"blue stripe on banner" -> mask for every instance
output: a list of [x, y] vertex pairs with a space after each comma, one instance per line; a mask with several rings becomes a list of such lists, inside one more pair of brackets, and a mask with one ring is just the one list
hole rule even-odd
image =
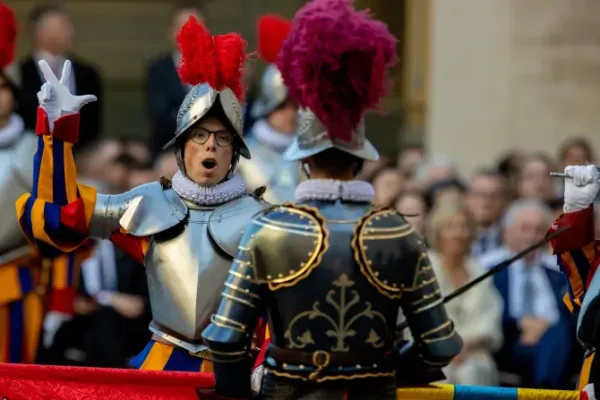
[[63, 206], [68, 203], [66, 190], [65, 179], [64, 156], [64, 142], [54, 137], [52, 150], [53, 154], [53, 203]]
[[490, 400], [518, 400], [518, 390], [514, 388], [486, 387], [455, 385], [454, 388], [454, 395], [453, 400], [483, 400], [481, 399]]
[[75, 270], [75, 253], [71, 253], [67, 255], [67, 286], [71, 287], [74, 283]]
[[37, 150], [34, 156], [33, 163], [33, 183], [31, 193], [33, 198], [37, 198], [38, 193], [38, 189], [40, 169], [44, 148], [43, 135], [38, 136]]
[[199, 372], [201, 364], [203, 360], [202, 358], [192, 356], [188, 352], [178, 348], [175, 348], [172, 353], [164, 368], [165, 371], [197, 372]]
[[61, 206], [57, 203], [52, 203], [46, 202], [44, 205], [44, 228], [47, 233], [57, 233], [60, 228], [60, 218]]
[[569, 252], [579, 272], [582, 282], [585, 287], [588, 273], [590, 268], [590, 264], [585, 255], [583, 251], [579, 249], [575, 250], [572, 250]]
[[37, 240], [34, 236], [33, 233], [31, 216], [33, 207], [35, 200], [35, 198], [32, 194], [27, 200], [25, 206], [25, 211], [23, 215], [23, 219], [24, 219], [23, 223], [24, 227], [31, 238], [33, 238], [37, 244]]
[[138, 369], [140, 368], [150, 352], [154, 343], [156, 343], [154, 341], [150, 341], [140, 353], [134, 357], [129, 361], [129, 366], [133, 368]]
[[9, 354], [8, 361], [11, 363], [19, 363], [23, 361], [24, 331], [24, 305], [22, 300], [20, 300], [9, 303], [9, 321], [10, 327], [9, 332]]
[[25, 267], [19, 267], [18, 270], [21, 292], [23, 296], [33, 290], [33, 281], [30, 269]]

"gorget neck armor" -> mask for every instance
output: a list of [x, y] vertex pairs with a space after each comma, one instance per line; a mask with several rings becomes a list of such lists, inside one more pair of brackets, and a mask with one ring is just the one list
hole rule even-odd
[[235, 173], [228, 179], [214, 186], [203, 186], [196, 183], [187, 177], [179, 170], [174, 176], [172, 182], [172, 188], [180, 197], [197, 205], [214, 205], [226, 203], [244, 194], [246, 190], [246, 183], [243, 177], [239, 174]]

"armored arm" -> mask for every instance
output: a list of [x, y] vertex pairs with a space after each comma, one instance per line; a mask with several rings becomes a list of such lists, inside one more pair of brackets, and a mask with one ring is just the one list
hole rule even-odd
[[401, 306], [406, 318], [422, 363], [427, 366], [435, 368], [445, 367], [462, 349], [462, 340], [454, 328], [453, 322], [449, 318], [444, 307], [443, 300], [437, 280], [421, 238], [414, 231], [411, 234], [401, 239], [403, 243], [401, 245], [405, 252], [402, 262], [406, 267], [406, 272], [401, 283], [403, 290], [401, 300]]
[[568, 293], [564, 299], [566, 305], [573, 312], [577, 312], [581, 306], [589, 284], [600, 262], [600, 242], [595, 240], [594, 215], [593, 204], [582, 210], [562, 214], [556, 220], [550, 229], [549, 234], [568, 226], [572, 227], [567, 234], [560, 235], [551, 241], [551, 245], [561, 271], [567, 279], [568, 285]]
[[223, 288], [221, 304], [217, 312], [211, 319], [211, 323], [204, 331], [202, 336], [211, 353], [215, 378], [217, 394], [233, 398], [249, 398], [251, 394], [250, 376], [252, 365], [252, 360], [249, 352], [252, 335], [261, 313], [262, 303], [260, 293], [260, 285], [252, 263], [253, 257], [252, 239], [255, 233], [260, 227], [253, 222], [240, 242], [238, 253], [231, 267], [228, 278]]

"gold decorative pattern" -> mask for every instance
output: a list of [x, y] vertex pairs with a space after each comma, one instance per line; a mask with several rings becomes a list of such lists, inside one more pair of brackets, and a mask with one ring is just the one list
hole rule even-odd
[[395, 371], [389, 372], [363, 373], [358, 374], [338, 375], [329, 375], [318, 377], [314, 379], [310, 379], [309, 377], [298, 374], [287, 373], [285, 372], [277, 371], [273, 369], [265, 367], [265, 373], [271, 373], [276, 376], [288, 378], [298, 380], [304, 381], [319, 382], [341, 380], [349, 380], [370, 378], [385, 377], [391, 377], [395, 376]]
[[[346, 338], [355, 336], [357, 332], [353, 328], [358, 321], [364, 318], [372, 320], [381, 319], [387, 331], [387, 323], [385, 317], [379, 312], [373, 310], [370, 301], [361, 302], [358, 291], [351, 289], [355, 283], [345, 274], [341, 274], [333, 283], [334, 289], [328, 291], [325, 299], [327, 304], [331, 305], [338, 315], [330, 315], [322, 310], [318, 301], [314, 303], [311, 309], [298, 314], [293, 318], [284, 334], [290, 349], [302, 349], [311, 344], [315, 343], [310, 330], [305, 330], [298, 336], [293, 335], [295, 324], [307, 317], [309, 320], [320, 319], [327, 322], [330, 328], [324, 333], [329, 337], [336, 339], [335, 344], [329, 349], [333, 352], [347, 352], [351, 350], [345, 342]], [[369, 344], [376, 348], [381, 348], [384, 342], [373, 328], [365, 339], [365, 344]], [[359, 309], [349, 315], [349, 311], [356, 305]], [[334, 298], [337, 292], [339, 295], [338, 299]]]
[[[306, 260], [302, 262], [295, 268], [290, 268], [285, 275], [280, 272], [276, 274], [271, 274], [267, 271], [266, 276], [262, 277], [256, 277], [262, 282], [264, 278], [270, 290], [275, 291], [282, 288], [295, 286], [299, 281], [305, 279], [321, 262], [323, 257], [329, 246], [329, 233], [326, 226], [326, 221], [316, 208], [303, 205], [295, 205], [290, 203], [286, 203], [276, 209], [277, 212], [290, 214], [295, 216], [302, 220], [306, 219], [306, 224], [301, 224], [277, 220], [267, 214], [263, 214], [255, 220], [255, 224], [261, 226], [261, 229], [269, 229], [289, 233], [295, 235], [310, 236], [314, 238], [314, 245], [311, 251], [306, 254]], [[253, 260], [252, 265], [256, 268], [257, 264], [255, 258], [254, 250], [252, 253]], [[252, 239], [250, 247], [254, 248], [256, 244]], [[269, 246], [269, 243], [261, 243], [261, 245]]]
[[391, 227], [379, 227], [373, 226], [373, 222], [386, 218], [398, 216], [397, 211], [387, 208], [374, 208], [364, 215], [356, 225], [351, 243], [355, 260], [359, 265], [361, 273], [366, 277], [370, 284], [374, 286], [381, 294], [391, 299], [398, 299], [402, 297], [403, 288], [398, 286], [395, 282], [390, 283], [379, 278], [379, 272], [374, 268], [373, 263], [369, 258], [367, 253], [368, 247], [366, 243], [369, 240], [387, 240], [405, 237], [415, 232], [408, 223]]

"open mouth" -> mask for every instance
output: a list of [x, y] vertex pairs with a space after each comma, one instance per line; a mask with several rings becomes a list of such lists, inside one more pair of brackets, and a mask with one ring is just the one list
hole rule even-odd
[[210, 158], [203, 161], [202, 162], [203, 167], [209, 170], [212, 170], [216, 165], [216, 160]]

